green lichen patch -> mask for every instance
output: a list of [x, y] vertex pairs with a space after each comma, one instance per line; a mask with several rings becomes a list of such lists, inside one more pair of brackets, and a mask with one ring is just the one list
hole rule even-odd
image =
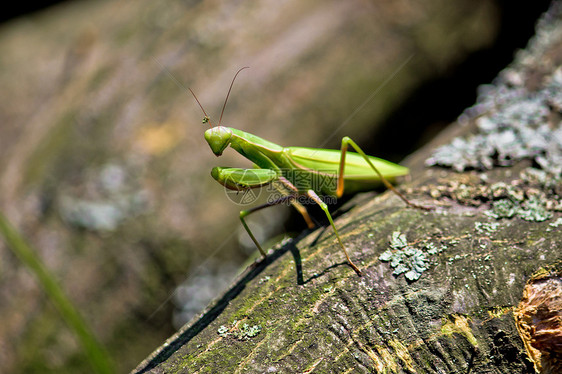
[[491, 217], [498, 219], [503, 218], [512, 218], [518, 212], [517, 205], [508, 199], [502, 199], [493, 202], [491, 209], [487, 214]]
[[391, 248], [396, 249], [401, 249], [407, 246], [407, 240], [406, 235], [399, 232], [393, 232], [390, 242], [390, 244]]
[[545, 201], [540, 198], [536, 196], [532, 196], [522, 204], [518, 212], [518, 216], [523, 219], [528, 221], [532, 221], [541, 222], [552, 218], [552, 213], [547, 210]]
[[556, 227], [554, 228], [561, 226], [562, 226], [562, 217], [559, 218], [555, 221], [549, 224], [552, 227]]
[[258, 335], [263, 328], [259, 325], [255, 325], [251, 326], [245, 322], [242, 327], [238, 327], [238, 321], [236, 320], [232, 322], [230, 327], [225, 326], [221, 325], [217, 330], [218, 335], [224, 338], [232, 337], [238, 340], [248, 340]]
[[443, 245], [439, 248], [432, 242], [428, 241], [420, 244], [415, 247], [407, 241], [406, 235], [398, 231], [392, 233], [390, 244], [391, 249], [388, 249], [379, 256], [379, 260], [385, 262], [389, 262], [391, 267], [394, 268], [393, 275], [397, 276], [404, 274], [405, 278], [410, 281], [415, 281], [419, 279], [424, 271], [428, 269], [430, 260], [428, 255], [433, 255], [443, 251], [447, 247]]
[[[430, 242], [429, 243], [425, 245], [426, 253], [432, 255], [439, 253], [448, 248], [446, 245], [442, 245], [439, 247], [437, 247], [434, 243]], [[456, 243], [452, 243], [450, 244], [454, 244]]]
[[495, 219], [512, 218], [517, 217], [527, 221], [541, 222], [553, 218], [553, 212], [562, 211], [562, 203], [560, 197], [562, 193], [562, 179], [549, 172], [530, 167], [525, 169], [519, 174], [519, 178], [508, 183], [501, 182], [487, 184], [483, 178], [476, 179], [460, 178], [460, 180], [452, 180], [443, 185], [432, 187], [431, 192], [433, 198], [449, 198], [463, 205], [476, 206], [487, 204], [491, 207], [485, 214]]
[[536, 196], [532, 196], [531, 198], [527, 199], [521, 204], [516, 203], [509, 199], [501, 199], [493, 202], [490, 210], [486, 212], [487, 215], [495, 219], [518, 217], [527, 221], [541, 222], [552, 218], [553, 214], [547, 210], [546, 201]]
[[427, 259], [424, 252], [407, 244], [407, 240], [405, 235], [399, 232], [394, 232], [390, 241], [390, 245], [395, 251], [388, 250], [379, 256], [380, 261], [390, 262], [390, 266], [394, 268], [393, 275], [399, 275], [404, 273], [404, 275], [409, 281], [416, 281], [427, 268]]
[[264, 277], [260, 279], [258, 283], [261, 284], [262, 284], [269, 281], [270, 280], [270, 276], [264, 276]]
[[478, 234], [488, 234], [496, 232], [499, 226], [499, 223], [495, 222], [487, 223], [489, 222], [475, 222], [474, 225], [475, 229]]

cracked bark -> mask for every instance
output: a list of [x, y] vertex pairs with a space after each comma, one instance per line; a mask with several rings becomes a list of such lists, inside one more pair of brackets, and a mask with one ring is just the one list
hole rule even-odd
[[[488, 186], [501, 181], [510, 183], [518, 178], [520, 171], [531, 165], [531, 161], [524, 160], [510, 167], [495, 168], [485, 173], [473, 171], [459, 173], [443, 168], [424, 168], [423, 163], [435, 146], [448, 143], [455, 137], [475, 131], [473, 120], [467, 127], [454, 124], [430, 144], [409, 159], [413, 182], [399, 185], [414, 201], [438, 207], [430, 212], [408, 208], [389, 191], [377, 197], [372, 193], [358, 195], [344, 207], [335, 222], [353, 259], [362, 269], [364, 276], [360, 277], [348, 266], [331, 230], [326, 227], [308, 231], [296, 239], [276, 247], [266, 260], [247, 269], [224, 294], [137, 367], [136, 373], [193, 372], [338, 372], [419, 373], [531, 373], [536, 372], [516, 327], [514, 312], [520, 301], [526, 283], [535, 272], [562, 261], [560, 230], [551, 225], [552, 221], [529, 222], [519, 218], [493, 220], [486, 215], [491, 203], [482, 198], [477, 203], [459, 199], [452, 186]], [[381, 262], [378, 257], [389, 248], [389, 241], [394, 231], [402, 232], [413, 247], [431, 243], [439, 250], [429, 256], [429, 265], [418, 281], [410, 282], [403, 275], [395, 276], [388, 262]], [[516, 62], [512, 67], [524, 75], [529, 90], [542, 78], [550, 74], [562, 63], [562, 40], [552, 37], [551, 44], [533, 65]], [[478, 230], [477, 226], [490, 222], [499, 224], [494, 229]], [[450, 197], [433, 193], [439, 186], [443, 189], [451, 188]], [[550, 24], [560, 21], [551, 15]], [[560, 212], [554, 212], [554, 220], [560, 217]]]

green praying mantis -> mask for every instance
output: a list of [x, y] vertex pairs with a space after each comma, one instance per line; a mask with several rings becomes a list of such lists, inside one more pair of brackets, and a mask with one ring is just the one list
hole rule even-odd
[[[254, 163], [255, 169], [247, 169], [224, 167], [214, 167], [211, 172], [212, 177], [229, 190], [244, 191], [277, 183], [284, 191], [284, 195], [272, 201], [240, 212], [241, 223], [263, 257], [266, 258], [266, 253], [252, 232], [246, 221], [247, 216], [264, 208], [285, 203], [293, 205], [303, 217], [310, 229], [315, 226], [306, 209], [297, 199], [302, 196], [306, 196], [323, 210], [334, 232], [336, 238], [350, 266], [358, 275], [362, 274], [360, 269], [353, 263], [343, 243], [326, 204], [319, 195], [340, 197], [345, 193], [354, 193], [372, 189], [382, 182], [386, 187], [392, 191], [409, 206], [421, 209], [430, 209], [410, 202], [405, 196], [393, 187], [389, 180], [409, 174], [408, 168], [368, 155], [348, 136], [342, 138], [340, 151], [336, 150], [299, 147], [283, 147], [252, 134], [234, 128], [221, 126], [222, 117], [234, 82], [239, 73], [249, 67], [242, 67], [234, 76], [226, 97], [217, 126], [213, 126], [209, 117], [193, 91], [189, 89], [204, 114], [203, 123], [207, 123], [212, 127], [204, 132], [204, 136], [214, 154], [218, 157], [229, 146]], [[347, 151], [350, 145], [357, 153]]]

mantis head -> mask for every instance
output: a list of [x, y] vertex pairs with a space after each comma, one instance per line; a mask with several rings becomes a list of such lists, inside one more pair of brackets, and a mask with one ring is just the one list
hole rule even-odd
[[231, 141], [232, 135], [232, 131], [228, 128], [220, 125], [206, 130], [204, 136], [210, 147], [215, 155], [218, 156], [222, 155], [223, 151], [227, 148]]

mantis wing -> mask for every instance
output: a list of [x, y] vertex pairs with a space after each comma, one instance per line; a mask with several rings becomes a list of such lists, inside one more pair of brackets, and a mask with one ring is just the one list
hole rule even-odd
[[[285, 152], [289, 159], [299, 168], [330, 174], [337, 174], [341, 158], [341, 151], [337, 150], [322, 149], [299, 147], [286, 147]], [[344, 180], [369, 181], [378, 181], [379, 177], [374, 172], [362, 156], [357, 153], [347, 151], [346, 156], [344, 174]], [[385, 160], [371, 156], [368, 156], [370, 160], [378, 170], [382, 173], [385, 178], [392, 179], [395, 177], [407, 175], [410, 169]]]

